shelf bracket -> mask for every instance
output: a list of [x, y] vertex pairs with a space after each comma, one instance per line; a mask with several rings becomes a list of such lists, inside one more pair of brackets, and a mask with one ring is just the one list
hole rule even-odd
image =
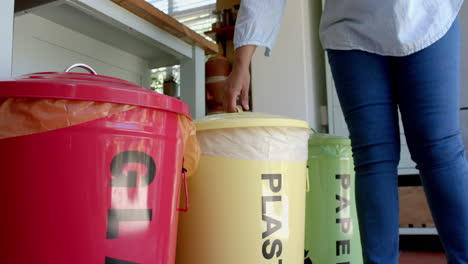
[[204, 62], [205, 54], [203, 49], [197, 46], [193, 46], [193, 52], [192, 59], [188, 59], [181, 62], [181, 74], [180, 78], [181, 82], [181, 86], [180, 90], [181, 100], [187, 103], [190, 107], [191, 116], [194, 118], [197, 118], [205, 116], [206, 109], [205, 102], [205, 67]]

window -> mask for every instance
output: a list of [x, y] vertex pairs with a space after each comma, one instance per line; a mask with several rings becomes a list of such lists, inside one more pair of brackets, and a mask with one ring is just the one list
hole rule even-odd
[[[165, 67], [151, 70], [151, 83], [150, 87], [154, 90], [159, 93], [164, 93], [164, 82], [170, 80], [174, 81], [177, 85], [178, 87], [180, 83], [180, 68], [179, 64], [171, 67]], [[180, 96], [180, 92], [176, 90], [176, 97]]]
[[[173, 17], [188, 27], [209, 40], [213, 41], [212, 39], [204, 35], [204, 32], [211, 30], [212, 24], [216, 22], [216, 17], [212, 16], [212, 12], [216, 6], [216, 0], [146, 0], [146, 1], [165, 13]], [[174, 66], [172, 67], [168, 67], [152, 70], [152, 77], [151, 88], [160, 93], [162, 93], [164, 80], [171, 75], [176, 77], [176, 81], [179, 85], [180, 66]]]
[[[146, 1], [165, 13], [173, 17], [193, 30], [198, 33], [204, 36], [204, 32], [211, 30], [212, 24], [217, 20], [212, 14], [212, 12], [215, 8], [216, 4], [216, 0], [146, 0]], [[212, 41], [213, 40], [205, 36], [208, 39]]]
[[190, 12], [205, 9], [213, 9], [216, 4], [216, 0], [146, 0], [146, 1], [167, 14], [174, 17], [182, 13]]

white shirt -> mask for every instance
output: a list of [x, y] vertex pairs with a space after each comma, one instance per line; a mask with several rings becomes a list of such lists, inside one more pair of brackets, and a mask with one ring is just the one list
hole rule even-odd
[[[406, 56], [426, 48], [444, 36], [456, 18], [464, 0], [326, 0], [320, 26], [320, 38], [324, 49], [351, 50], [361, 50], [381, 55], [392, 56]], [[265, 55], [269, 55], [278, 34], [286, 0], [242, 0], [237, 20], [234, 41], [235, 48], [245, 45], [253, 45], [266, 47]]]

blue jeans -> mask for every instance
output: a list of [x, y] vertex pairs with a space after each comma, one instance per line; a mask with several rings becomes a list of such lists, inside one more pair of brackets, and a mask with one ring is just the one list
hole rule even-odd
[[401, 112], [403, 125], [411, 156], [417, 165], [436, 226], [445, 249], [449, 264], [468, 264], [468, 168], [461, 136], [459, 120], [460, 38], [458, 20], [444, 37], [432, 45], [414, 54], [403, 57], [387, 57], [356, 50], [348, 51], [328, 50], [328, 56], [340, 102], [350, 134], [355, 162], [356, 178], [356, 201], [365, 263], [394, 264], [398, 263], [399, 238], [399, 204], [398, 200], [397, 169], [400, 157], [400, 139], [397, 110]]

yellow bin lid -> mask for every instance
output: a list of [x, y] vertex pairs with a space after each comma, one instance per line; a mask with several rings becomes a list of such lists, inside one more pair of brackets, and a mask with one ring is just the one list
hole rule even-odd
[[308, 129], [310, 128], [308, 122], [301, 120], [287, 118], [282, 116], [258, 113], [247, 112], [238, 113], [220, 114], [212, 115], [201, 118], [194, 121], [198, 131], [210, 130], [215, 129], [233, 128], [256, 127], [291, 127]]

